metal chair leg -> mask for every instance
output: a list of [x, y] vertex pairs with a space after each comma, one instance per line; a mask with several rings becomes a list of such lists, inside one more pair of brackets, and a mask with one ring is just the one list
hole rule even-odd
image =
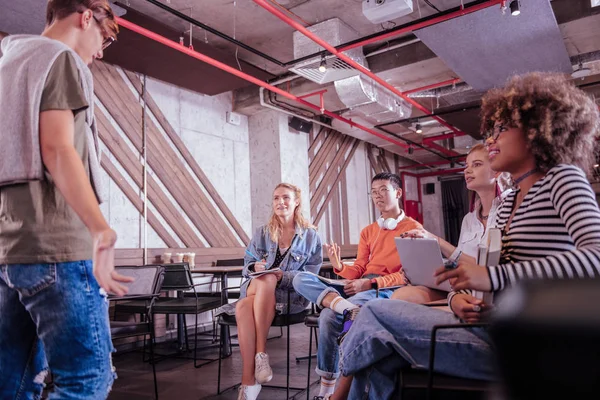
[[[153, 350], [154, 346], [153, 344], [154, 338], [153, 330], [154, 332], [154, 327], [153, 322], [150, 327], [150, 339], [149, 337], [150, 358], [153, 371], [155, 399], [158, 400], [158, 396], [157, 379], [156, 374], [155, 363], [153, 362], [154, 358], [154, 354]], [[145, 339], [145, 334], [144, 337]]]
[[290, 326], [288, 322], [287, 327], [287, 353], [286, 357], [287, 365], [286, 389], [286, 399], [289, 399], [290, 383]]
[[312, 346], [313, 328], [310, 328], [309, 339], [308, 365], [307, 374], [307, 379], [306, 396], [306, 400], [309, 400], [310, 386], [311, 369], [312, 351]]
[[223, 355], [222, 348], [223, 344], [222, 341], [222, 337], [223, 336], [219, 335], [219, 351], [218, 370], [218, 389], [217, 394], [221, 394], [220, 388], [221, 380], [221, 367]]

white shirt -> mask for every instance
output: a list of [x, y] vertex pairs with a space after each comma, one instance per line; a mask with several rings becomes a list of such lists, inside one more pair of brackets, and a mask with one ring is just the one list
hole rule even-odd
[[487, 235], [488, 229], [496, 227], [496, 216], [500, 206], [505, 197], [512, 191], [508, 190], [501, 194], [501, 196], [494, 198], [487, 220], [488, 222], [486, 228], [477, 217], [478, 210], [475, 210], [465, 215], [462, 222], [459, 240], [456, 248], [449, 258], [454, 261], [460, 252], [472, 257], [477, 258], [477, 253], [479, 245]]

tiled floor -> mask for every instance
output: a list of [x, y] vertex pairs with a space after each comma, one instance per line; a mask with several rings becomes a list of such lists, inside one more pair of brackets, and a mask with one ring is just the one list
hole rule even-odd
[[[214, 362], [197, 369], [193, 367], [193, 360], [166, 359], [156, 364], [159, 394], [160, 399], [188, 400], [209, 399], [221, 400], [237, 399], [237, 390], [232, 390], [217, 397], [218, 362]], [[114, 385], [109, 400], [132, 400], [151, 399], [153, 395], [152, 369], [148, 363], [142, 363], [142, 353], [115, 354], [114, 361], [119, 378]], [[296, 364], [295, 357], [308, 355], [309, 330], [303, 324], [291, 327], [290, 367], [291, 386], [306, 387], [307, 379], [307, 360]], [[280, 338], [268, 340], [268, 349], [274, 374], [273, 381], [269, 384], [286, 386], [286, 335]], [[238, 347], [234, 347], [232, 356], [223, 360], [222, 367], [222, 389], [241, 382], [241, 360]], [[285, 390], [264, 388], [258, 399], [285, 399]], [[316, 358], [312, 360], [311, 382], [315, 382], [318, 378], [314, 370]], [[218, 348], [208, 352], [202, 354], [212, 358], [218, 357]], [[279, 334], [279, 328], [271, 328], [271, 336]], [[306, 391], [297, 396], [298, 399], [306, 399]], [[318, 390], [318, 385], [312, 385], [312, 392]], [[317, 393], [311, 393], [311, 398]]]

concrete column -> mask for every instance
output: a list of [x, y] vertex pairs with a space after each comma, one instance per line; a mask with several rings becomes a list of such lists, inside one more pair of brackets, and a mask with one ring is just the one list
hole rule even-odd
[[308, 165], [308, 135], [301, 132], [290, 131], [288, 124], [288, 116], [282, 113], [269, 110], [254, 115], [249, 118], [249, 143], [252, 209], [252, 224], [253, 230], [267, 222], [271, 212], [271, 202], [273, 189], [278, 183], [285, 182], [298, 186], [302, 191], [303, 212], [305, 217], [310, 218], [310, 207]]

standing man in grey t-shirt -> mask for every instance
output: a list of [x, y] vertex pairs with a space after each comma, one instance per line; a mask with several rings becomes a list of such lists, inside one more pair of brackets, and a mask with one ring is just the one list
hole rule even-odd
[[0, 372], [0, 399], [35, 398], [41, 394], [48, 367], [54, 375], [55, 390], [49, 398], [90, 399], [106, 399], [114, 379], [108, 311], [107, 292], [124, 295], [129, 278], [117, 274], [114, 269], [114, 248], [117, 235], [108, 225], [99, 208], [100, 191], [97, 135], [93, 115], [93, 80], [88, 67], [116, 37], [118, 26], [107, 0], [49, 0], [47, 8], [47, 26], [41, 36], [23, 35], [9, 36], [2, 41], [2, 57], [0, 61], [0, 121], [4, 121], [0, 135], [0, 146], [4, 162], [0, 167]]

